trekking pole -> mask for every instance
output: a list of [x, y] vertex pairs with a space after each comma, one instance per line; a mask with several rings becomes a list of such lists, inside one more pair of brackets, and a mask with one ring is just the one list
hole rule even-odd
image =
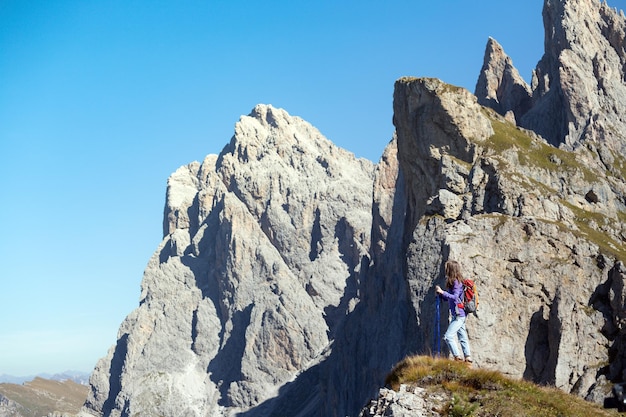
[[436, 353], [436, 357], [441, 355], [441, 348], [440, 325], [440, 296], [436, 294], [436, 304], [435, 327], [435, 339], [434, 344]]

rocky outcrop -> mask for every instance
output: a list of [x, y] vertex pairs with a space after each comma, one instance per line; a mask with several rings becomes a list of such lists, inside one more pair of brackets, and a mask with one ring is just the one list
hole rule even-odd
[[357, 278], [363, 265], [368, 265], [371, 218], [371, 195], [374, 165], [334, 146], [308, 123], [270, 106], [259, 106], [237, 123], [233, 139], [219, 156], [209, 155], [204, 161], [179, 168], [168, 180], [163, 242], [149, 263], [143, 278], [140, 306], [122, 323], [116, 347], [98, 365], [91, 380], [92, 392], [82, 413], [89, 415], [221, 415], [234, 410], [245, 410], [277, 395], [281, 387], [316, 363], [333, 339], [342, 318], [354, 308]]
[[[577, 390], [585, 396], [595, 388], [596, 377], [609, 360], [608, 349], [612, 339], [604, 329], [608, 303], [592, 296], [606, 286], [612, 269], [618, 268], [624, 255], [620, 227], [611, 230], [611, 223], [625, 212], [618, 195], [607, 193], [607, 204], [590, 203], [586, 197], [590, 189], [609, 189], [610, 178], [602, 171], [593, 171], [578, 162], [574, 156], [550, 146], [537, 136], [517, 128], [493, 112], [480, 111], [466, 94], [433, 79], [401, 79], [396, 84], [394, 110], [401, 167], [404, 172], [427, 172], [428, 186], [419, 181], [409, 186], [408, 216], [417, 219], [406, 251], [407, 277], [421, 277], [421, 288], [431, 288], [438, 275], [423, 276], [425, 260], [432, 257], [432, 240], [439, 240], [443, 257], [460, 260], [468, 276], [474, 277], [482, 290], [480, 319], [468, 323], [475, 358], [483, 367], [494, 368], [514, 377], [524, 377], [537, 382], [553, 384], [567, 391]], [[424, 107], [441, 109], [438, 114], [458, 115], [473, 107], [476, 111], [470, 125], [446, 124], [457, 127], [446, 133], [449, 143], [432, 146], [439, 136], [432, 129], [440, 125], [428, 114]], [[431, 270], [441, 266], [441, 260], [435, 258]], [[619, 315], [621, 310], [614, 302], [612, 312]], [[605, 211], [605, 207], [613, 205], [617, 211]], [[490, 128], [481, 130], [485, 122]], [[448, 195], [445, 204], [442, 195]]]
[[24, 407], [17, 403], [0, 394], [0, 415], [10, 417], [22, 417], [29, 411], [24, 409]]
[[[436, 315], [434, 285], [443, 283], [442, 265], [448, 258], [461, 262], [465, 275], [476, 280], [480, 293], [479, 319], [471, 318], [467, 324], [476, 366], [498, 370], [510, 376], [552, 385], [595, 401], [602, 401], [609, 380], [626, 379], [625, 279], [626, 197], [621, 150], [625, 128], [619, 118], [621, 84], [614, 76], [618, 45], [623, 39], [623, 17], [591, 0], [546, 1], [544, 12], [547, 33], [546, 54], [539, 64], [530, 91], [496, 42], [490, 39], [477, 95], [431, 78], [401, 78], [394, 88], [394, 136], [376, 166], [334, 146], [308, 123], [270, 106], [260, 105], [237, 123], [232, 141], [220, 153], [180, 168], [168, 180], [163, 227], [165, 237], [145, 270], [139, 307], [121, 324], [117, 343], [92, 373], [90, 394], [81, 416], [163, 415], [168, 416], [354, 416], [378, 391], [391, 367], [409, 353], [429, 353], [434, 347]], [[598, 61], [600, 74], [607, 91], [590, 88], [587, 64]], [[588, 41], [599, 57], [589, 59], [575, 42]], [[588, 124], [581, 116], [586, 112], [592, 116]]]
[[494, 38], [489, 38], [485, 52], [484, 61], [476, 86], [475, 91], [479, 104], [490, 107], [513, 122], [521, 119], [523, 115], [527, 113], [531, 106], [532, 93], [530, 88], [520, 75], [518, 71], [514, 66], [512, 60], [504, 51], [500, 44]]
[[[624, 47], [626, 22], [623, 13], [609, 7], [606, 3], [592, 0], [547, 0], [544, 4], [543, 14], [546, 37], [544, 55], [534, 71], [532, 85], [532, 106], [521, 118], [517, 117], [518, 124], [534, 130], [555, 146], [574, 151], [573, 157], [580, 165], [580, 176], [560, 180], [566, 187], [558, 186], [558, 177], [550, 181], [550, 188], [559, 191], [556, 195], [566, 201], [564, 213], [570, 210], [568, 225], [574, 223], [585, 236], [601, 243], [601, 252], [617, 254], [612, 259], [623, 260], [624, 232], [623, 228], [624, 202], [624, 160], [626, 124], [623, 117], [626, 96], [625, 59]], [[602, 312], [606, 320], [601, 333], [610, 340], [610, 365], [602, 371], [611, 379], [623, 380], [623, 344], [620, 324], [623, 305], [615, 302], [616, 296], [619, 300], [623, 278], [621, 261], [603, 272], [606, 282], [598, 287], [587, 303]], [[501, 57], [487, 53], [480, 79], [485, 79], [501, 65]], [[561, 165], [563, 160], [551, 151], [548, 157], [551, 162]], [[487, 88], [477, 86], [477, 96], [489, 97]], [[600, 269], [608, 268], [602, 255], [597, 263]], [[484, 104], [502, 113], [493, 100]], [[533, 172], [523, 172], [526, 177], [533, 178]], [[515, 95], [511, 95], [508, 100], [515, 100]], [[604, 197], [597, 200], [598, 192]]]
[[438, 417], [443, 414], [437, 410], [443, 410], [446, 403], [451, 399], [439, 393], [429, 393], [427, 389], [415, 386], [413, 387], [402, 384], [397, 392], [383, 387], [379, 392], [376, 399], [371, 401], [360, 413], [358, 417], [411, 417], [415, 416], [432, 417]]

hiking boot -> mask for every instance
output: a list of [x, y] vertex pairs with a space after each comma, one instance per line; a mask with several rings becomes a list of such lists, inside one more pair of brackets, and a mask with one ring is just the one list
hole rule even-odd
[[466, 356], [468, 357], [465, 357], [465, 362], [469, 364], [472, 364], [473, 362], [472, 358], [470, 356]]
[[463, 358], [459, 357], [460, 356], [455, 356], [454, 359], [455, 361], [459, 361], [463, 362], [464, 361]]

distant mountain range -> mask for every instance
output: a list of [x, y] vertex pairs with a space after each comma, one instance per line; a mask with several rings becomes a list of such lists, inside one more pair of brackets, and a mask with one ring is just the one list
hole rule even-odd
[[31, 381], [38, 377], [50, 380], [61, 381], [72, 380], [72, 381], [82, 385], [88, 385], [90, 373], [75, 371], [63, 371], [65, 372], [55, 374], [41, 373], [36, 375], [24, 376], [16, 376], [4, 374], [0, 375], [0, 383], [24, 384], [24, 382]]
[[[76, 415], [87, 398], [89, 386], [77, 383], [70, 379], [65, 379], [61, 381], [35, 377], [31, 381], [27, 381], [21, 384], [9, 383], [0, 383], [0, 417], [26, 417], [57, 416], [70, 417]], [[64, 378], [70, 376], [78, 377], [77, 372], [53, 375], [53, 377]]]

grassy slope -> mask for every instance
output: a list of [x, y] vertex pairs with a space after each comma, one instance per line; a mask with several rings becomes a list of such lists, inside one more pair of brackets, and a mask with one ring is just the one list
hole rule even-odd
[[[562, 176], [578, 177], [582, 181], [592, 184], [600, 177], [615, 177], [617, 182], [622, 182], [626, 175], [626, 163], [621, 156], [616, 156], [614, 163], [618, 178], [612, 172], [595, 172], [579, 160], [578, 155], [552, 146], [533, 139], [524, 131], [500, 118], [492, 110], [484, 108], [485, 115], [489, 117], [495, 134], [481, 145], [488, 148], [495, 153], [494, 157], [508, 151], [516, 150], [518, 156], [519, 164], [531, 167], [538, 171], [557, 172]], [[577, 206], [573, 203], [560, 198], [559, 203], [573, 211], [577, 230], [573, 230], [569, 225], [560, 225], [568, 230], [598, 245], [601, 253], [626, 263], [626, 247], [623, 242], [617, 241], [612, 236], [601, 230], [602, 225], [607, 225], [626, 221], [626, 213], [621, 212], [617, 213], [618, 218], [609, 218], [599, 212], [593, 212]], [[534, 186], [541, 189], [544, 195], [558, 195], [557, 191], [543, 184], [531, 180]], [[551, 157], [555, 157], [560, 161], [557, 165], [551, 161]]]
[[29, 414], [24, 414], [30, 416], [41, 416], [56, 411], [72, 414], [78, 413], [88, 394], [88, 387], [69, 380], [61, 382], [39, 378], [35, 378], [34, 380], [21, 385], [5, 383], [0, 384], [0, 394], [19, 404], [27, 410]]
[[616, 416], [620, 414], [614, 409], [606, 409], [552, 387], [541, 387], [529, 382], [511, 379], [496, 371], [468, 368], [464, 363], [426, 356], [413, 356], [405, 359], [398, 364], [387, 377], [386, 384], [396, 391], [403, 384], [419, 386], [433, 392], [443, 393], [452, 400], [439, 410], [442, 415], [455, 416], [466, 416], [533, 417], [541, 416], [549, 417], [566, 416], [571, 417]]

